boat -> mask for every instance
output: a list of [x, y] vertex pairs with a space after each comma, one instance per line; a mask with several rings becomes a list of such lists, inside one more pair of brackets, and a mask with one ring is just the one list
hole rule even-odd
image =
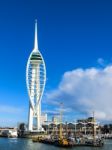
[[54, 142], [54, 145], [60, 147], [72, 147], [73, 146], [73, 142], [65, 138], [63, 139], [59, 139]]

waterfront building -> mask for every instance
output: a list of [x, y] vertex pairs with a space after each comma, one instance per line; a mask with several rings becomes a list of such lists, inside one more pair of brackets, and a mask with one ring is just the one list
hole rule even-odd
[[44, 114], [45, 113], [41, 114], [40, 119], [41, 125], [45, 125], [47, 121], [47, 114], [46, 113]]
[[29, 97], [29, 107], [28, 124], [28, 129], [29, 131], [33, 131], [35, 127], [36, 132], [37, 131], [42, 131], [41, 118], [41, 101], [45, 86], [46, 80], [46, 69], [44, 60], [41, 53], [40, 52], [38, 48], [37, 30], [37, 20], [35, 23], [35, 32], [34, 47], [30, 55], [27, 63], [26, 74], [26, 80], [27, 86]]
[[18, 135], [17, 128], [0, 128], [0, 137], [17, 137]]
[[[92, 117], [90, 117], [88, 118], [78, 120], [75, 122], [63, 122], [62, 124], [62, 128], [63, 134], [67, 133], [68, 134], [74, 134], [78, 136], [81, 135], [93, 135], [94, 131], [94, 129], [97, 135], [100, 134], [100, 127], [98, 122], [96, 122], [96, 119], [94, 123], [93, 121], [94, 118]], [[60, 117], [58, 116], [53, 116], [52, 119], [51, 123], [49, 123], [46, 127], [47, 132], [50, 133], [59, 133], [60, 127]]]
[[60, 122], [60, 116], [56, 115], [58, 116], [53, 116], [52, 119], [52, 123], [57, 124], [61, 123]]

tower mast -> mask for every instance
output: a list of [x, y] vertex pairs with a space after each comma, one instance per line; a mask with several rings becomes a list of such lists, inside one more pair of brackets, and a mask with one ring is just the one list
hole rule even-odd
[[38, 44], [37, 31], [37, 20], [35, 20], [35, 31], [34, 44], [34, 51], [38, 51]]

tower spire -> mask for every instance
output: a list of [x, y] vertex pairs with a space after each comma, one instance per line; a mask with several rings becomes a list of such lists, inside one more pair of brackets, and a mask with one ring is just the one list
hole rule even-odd
[[37, 51], [38, 51], [38, 45], [37, 32], [37, 20], [35, 20], [35, 32], [34, 45], [34, 50]]

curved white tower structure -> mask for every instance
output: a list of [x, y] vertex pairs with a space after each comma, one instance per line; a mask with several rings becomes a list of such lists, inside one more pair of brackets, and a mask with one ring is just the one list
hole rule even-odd
[[26, 74], [26, 80], [28, 92], [30, 101], [29, 102], [29, 108], [28, 125], [28, 129], [29, 131], [33, 131], [34, 129], [38, 131], [42, 131], [42, 127], [40, 122], [41, 116], [41, 100], [45, 86], [46, 80], [46, 69], [44, 60], [39, 50], [38, 49], [37, 31], [37, 20], [35, 23], [35, 33], [34, 48], [30, 55], [27, 63]]

